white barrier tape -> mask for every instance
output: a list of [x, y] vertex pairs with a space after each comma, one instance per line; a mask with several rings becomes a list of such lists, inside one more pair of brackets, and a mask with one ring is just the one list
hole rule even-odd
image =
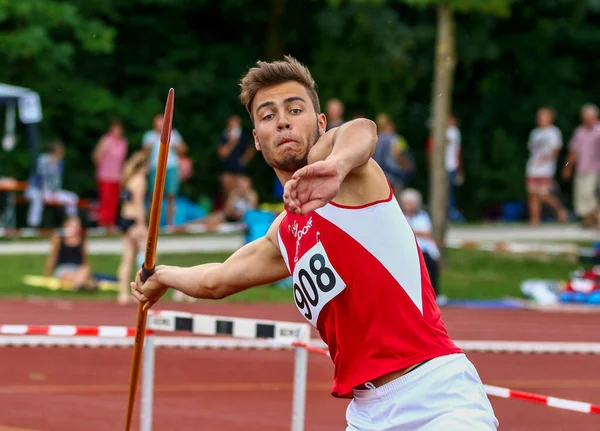
[[109, 337], [131, 337], [135, 335], [135, 328], [131, 328], [120, 326], [88, 326], [66, 325], [4, 325], [0, 324], [0, 334], [9, 335], [40, 335], [63, 336], [86, 336]]
[[517, 399], [542, 404], [547, 406], [576, 412], [587, 413], [600, 414], [600, 406], [589, 403], [541, 395], [504, 388], [484, 384], [485, 391], [488, 395], [498, 397], [509, 399]]
[[[573, 354], [600, 354], [600, 343], [538, 342], [469, 341], [459, 341], [454, 342], [466, 352], [515, 353]], [[292, 348], [294, 342], [299, 340], [246, 339], [212, 337], [208, 338], [199, 337], [153, 336], [157, 346], [168, 348], [190, 348], [199, 349], [204, 348], [227, 349], [271, 349], [278, 348], [285, 349]], [[88, 336], [5, 335], [0, 337], [0, 346], [63, 346], [86, 347], [102, 347], [129, 346], [133, 345], [133, 338], [123, 338]], [[307, 343], [303, 343], [315, 349], [327, 349], [327, 345], [318, 339], [312, 339]]]

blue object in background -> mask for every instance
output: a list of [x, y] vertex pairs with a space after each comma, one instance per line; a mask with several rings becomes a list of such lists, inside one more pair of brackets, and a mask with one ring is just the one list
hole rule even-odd
[[278, 199], [282, 199], [283, 197], [283, 193], [284, 189], [277, 176], [275, 176], [274, 181], [273, 188], [273, 192], [274, 196]]
[[[200, 205], [184, 197], [177, 197], [175, 203], [175, 215], [173, 224], [177, 226], [186, 224], [190, 222], [202, 219], [207, 216], [207, 211]], [[163, 199], [161, 210], [160, 226], [167, 226], [167, 212], [168, 204], [166, 199]]]
[[558, 297], [560, 302], [566, 303], [570, 303], [575, 302], [574, 299], [574, 295], [573, 297], [574, 292], [563, 292], [558, 295]]
[[516, 222], [522, 220], [525, 207], [524, 203], [518, 202], [507, 202], [502, 206], [503, 212], [503, 220], [507, 222]]
[[591, 304], [598, 305], [600, 304], [600, 291], [596, 291], [588, 295], [587, 302], [587, 303]]
[[246, 242], [251, 242], [266, 235], [267, 231], [277, 216], [273, 213], [268, 211], [252, 210], [246, 213], [243, 220], [247, 228], [245, 238]]

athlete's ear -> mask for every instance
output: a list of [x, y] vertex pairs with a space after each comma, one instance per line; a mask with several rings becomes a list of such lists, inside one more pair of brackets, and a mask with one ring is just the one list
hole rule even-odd
[[325, 114], [322, 113], [317, 116], [319, 135], [319, 136], [323, 135], [326, 131], [327, 120]]
[[257, 151], [261, 151], [261, 145], [259, 140], [255, 129], [254, 128], [252, 132], [254, 139], [255, 147]]

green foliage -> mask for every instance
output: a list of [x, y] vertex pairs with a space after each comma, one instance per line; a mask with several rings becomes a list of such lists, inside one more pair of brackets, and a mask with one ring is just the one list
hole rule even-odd
[[401, 0], [411, 5], [415, 6], [446, 5], [458, 12], [478, 12], [494, 14], [501, 16], [507, 16], [510, 11], [510, 4], [517, 0]]
[[[316, 0], [308, 2], [286, 2], [283, 17], [273, 18], [270, 2], [187, 0], [17, 0], [0, 0], [0, 82], [33, 88], [41, 94], [44, 118], [40, 129], [43, 149], [53, 136], [60, 136], [68, 145], [65, 186], [84, 196], [95, 196], [96, 190], [90, 152], [113, 118], [123, 119], [131, 151], [139, 148], [142, 134], [150, 127], [153, 115], [163, 110], [168, 88], [175, 87], [174, 125], [188, 142], [196, 174], [181, 191], [196, 200], [202, 192], [213, 196], [218, 185], [219, 164], [214, 149], [228, 114], [241, 114], [247, 134], [252, 126], [238, 98], [239, 80], [244, 72], [267, 52], [268, 29], [274, 24], [284, 53], [290, 53], [309, 66], [319, 87], [322, 106], [331, 97], [338, 97], [346, 103], [346, 119], [358, 113], [373, 118], [380, 112], [389, 112], [414, 152], [420, 169], [413, 185], [428, 193], [424, 145], [429, 132], [426, 125], [430, 115], [432, 71], [436, 26], [435, 9], [418, 0]], [[508, 199], [523, 199], [527, 136], [534, 125], [535, 109], [542, 104], [550, 104], [558, 110], [557, 123], [567, 141], [578, 122], [578, 110], [583, 103], [596, 100], [600, 94], [600, 63], [592, 61], [594, 47], [600, 45], [599, 1], [537, 0], [518, 1], [448, 0], [456, 12], [457, 61], [453, 107], [461, 120], [466, 176], [459, 198], [460, 207], [472, 218], [479, 218], [486, 208]], [[25, 179], [32, 164], [22, 134], [16, 150], [0, 155], [0, 173]], [[258, 155], [249, 167], [263, 199], [270, 199], [273, 174]], [[571, 184], [561, 184], [565, 192]]]

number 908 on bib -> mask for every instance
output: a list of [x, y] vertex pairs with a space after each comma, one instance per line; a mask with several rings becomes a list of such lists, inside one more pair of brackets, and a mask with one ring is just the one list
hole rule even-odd
[[324, 248], [320, 242], [319, 242], [305, 253], [295, 265], [293, 278], [294, 284], [293, 291], [295, 304], [300, 312], [312, 325], [316, 327], [319, 315], [324, 306], [347, 287], [331, 263]]

